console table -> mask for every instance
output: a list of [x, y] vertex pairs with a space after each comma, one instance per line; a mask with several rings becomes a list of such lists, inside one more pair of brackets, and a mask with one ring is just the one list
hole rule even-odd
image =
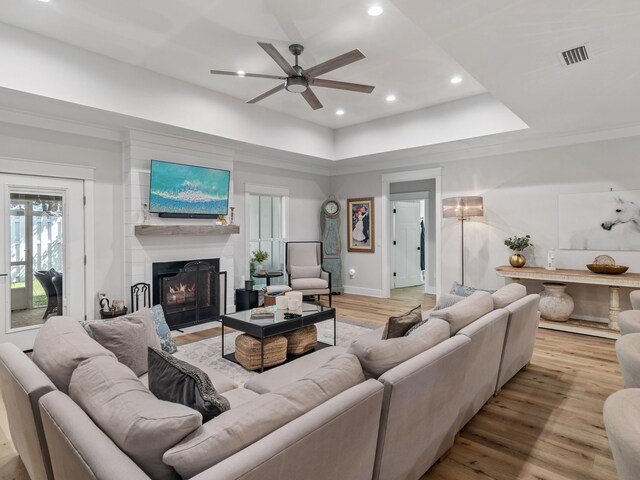
[[510, 278], [517, 282], [522, 279], [526, 279], [559, 282], [608, 286], [610, 291], [609, 316], [609, 328], [618, 330], [617, 317], [620, 312], [619, 292], [621, 287], [640, 288], [640, 274], [628, 273], [617, 275], [597, 274], [587, 270], [560, 269], [554, 270], [548, 270], [543, 268], [529, 267], [516, 268], [509, 266], [500, 266], [496, 268], [498, 276]]

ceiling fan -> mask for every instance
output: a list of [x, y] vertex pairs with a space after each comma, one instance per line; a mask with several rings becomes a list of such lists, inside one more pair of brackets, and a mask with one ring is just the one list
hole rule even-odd
[[283, 76], [214, 70], [210, 70], [212, 74], [284, 80], [281, 84], [262, 94], [245, 102], [251, 104], [256, 103], [284, 89], [293, 93], [300, 93], [314, 111], [324, 107], [310, 88], [312, 86], [344, 90], [370, 94], [374, 90], [374, 86], [316, 78], [319, 76], [355, 62], [366, 57], [360, 50], [356, 49], [307, 69], [304, 69], [298, 65], [298, 57], [305, 50], [301, 44], [293, 44], [289, 46], [290, 53], [295, 56], [295, 65], [290, 65], [271, 43], [258, 42], [258, 44], [278, 65], [288, 76]]

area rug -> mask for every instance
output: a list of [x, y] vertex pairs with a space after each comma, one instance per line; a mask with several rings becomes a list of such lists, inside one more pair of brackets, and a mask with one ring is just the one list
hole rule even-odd
[[[247, 371], [239, 365], [221, 357], [221, 336], [216, 336], [177, 347], [181, 355], [188, 361], [213, 368], [242, 385], [258, 372]], [[337, 345], [347, 347], [354, 338], [369, 330], [369, 328], [357, 325], [338, 319], [336, 326]], [[326, 321], [316, 324], [318, 335], [318, 340], [333, 345], [333, 322]], [[242, 332], [225, 333], [225, 354], [232, 352], [235, 348], [235, 338]]]

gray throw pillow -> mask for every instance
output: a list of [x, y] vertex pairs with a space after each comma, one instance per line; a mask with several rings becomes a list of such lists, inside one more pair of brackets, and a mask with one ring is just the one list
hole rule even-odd
[[94, 339], [101, 345], [108, 350], [114, 353], [119, 362], [130, 368], [137, 376], [141, 376], [148, 371], [146, 350], [147, 348], [147, 333], [144, 323], [140, 320], [115, 320], [109, 322], [88, 324]]
[[181, 404], [194, 409], [202, 414], [205, 423], [230, 408], [229, 401], [223, 396], [218, 394], [207, 374], [200, 369], [165, 352], [160, 349], [148, 347], [148, 360], [149, 370], [148, 375], [149, 389], [158, 399]]
[[414, 325], [422, 321], [421, 305], [419, 305], [403, 315], [390, 317], [386, 325], [382, 335], [382, 339], [398, 338], [403, 336]]
[[433, 309], [434, 311], [441, 310], [450, 306], [454, 305], [465, 298], [465, 296], [450, 294], [442, 293], [438, 298], [436, 304]]

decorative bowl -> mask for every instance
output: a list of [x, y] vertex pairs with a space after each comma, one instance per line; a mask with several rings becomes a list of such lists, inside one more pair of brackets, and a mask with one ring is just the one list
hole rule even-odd
[[628, 266], [617, 265], [595, 264], [588, 264], [587, 267], [592, 272], [600, 274], [620, 274], [624, 273], [628, 270]]

